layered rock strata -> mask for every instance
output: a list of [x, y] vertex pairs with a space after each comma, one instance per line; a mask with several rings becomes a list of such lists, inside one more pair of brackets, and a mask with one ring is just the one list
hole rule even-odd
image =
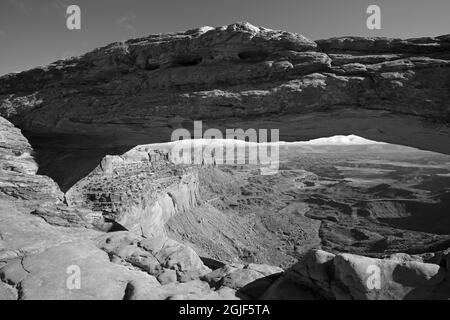
[[402, 40], [398, 39], [347, 37], [322, 40], [315, 42], [295, 33], [271, 30], [246, 23], [240, 23], [217, 28], [206, 27], [179, 33], [155, 35], [112, 44], [72, 59], [59, 61], [48, 66], [0, 77], [0, 114], [32, 135], [69, 133], [109, 137], [110, 144], [135, 146], [139, 144], [169, 141], [173, 129], [181, 127], [191, 129], [193, 119], [203, 120], [205, 126], [220, 128], [280, 128], [280, 140], [304, 140], [338, 134], [355, 134], [374, 140], [413, 146], [450, 154], [448, 135], [450, 84], [450, 36]]

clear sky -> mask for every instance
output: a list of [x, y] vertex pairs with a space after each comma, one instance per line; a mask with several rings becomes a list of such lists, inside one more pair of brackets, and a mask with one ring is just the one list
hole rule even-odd
[[[11, 72], [21, 71], [40, 65], [44, 65], [59, 59], [84, 53], [95, 48], [113, 42], [155, 33], [181, 31], [205, 25], [216, 26], [225, 25], [240, 21], [247, 21], [256, 25], [300, 33], [313, 40], [346, 35], [404, 37], [435, 36], [450, 33], [450, 0], [246, 0], [60, 0], [0, 0], [0, 75]], [[70, 31], [66, 28], [66, 7], [71, 4], [78, 4], [81, 8], [82, 30]], [[378, 4], [381, 9], [382, 30], [375, 30], [366, 29], [366, 10], [369, 4]]]

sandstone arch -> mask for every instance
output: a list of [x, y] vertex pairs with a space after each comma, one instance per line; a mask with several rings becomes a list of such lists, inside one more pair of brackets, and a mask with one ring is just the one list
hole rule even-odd
[[[193, 120], [202, 120], [205, 128], [280, 128], [280, 140], [290, 141], [303, 140], [338, 134], [355, 134], [369, 139], [405, 145], [450, 154], [450, 36], [402, 40], [398, 39], [346, 37], [313, 42], [298, 34], [255, 27], [247, 22], [216, 28], [206, 27], [182, 33], [159, 35], [112, 44], [78, 57], [20, 73], [0, 77], [0, 114], [23, 130], [33, 145], [49, 137], [70, 148], [96, 150], [99, 145], [106, 146], [109, 153], [119, 154], [139, 144], [170, 141], [172, 130], [183, 127], [192, 130]], [[91, 170], [105, 154], [101, 153], [89, 164]], [[159, 68], [148, 68], [155, 64]]]

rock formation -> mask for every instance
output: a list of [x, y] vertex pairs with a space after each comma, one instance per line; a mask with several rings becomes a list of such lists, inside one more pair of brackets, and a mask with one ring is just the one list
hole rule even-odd
[[[404, 40], [377, 38], [337, 38], [313, 42], [300, 35], [240, 23], [218, 28], [205, 27], [180, 33], [157, 35], [112, 44], [75, 58], [0, 78], [0, 299], [331, 299], [448, 299], [450, 291], [448, 250], [413, 256], [399, 254], [381, 259], [313, 250], [287, 270], [264, 264], [232, 262], [224, 263], [200, 258], [193, 248], [170, 237], [168, 221], [203, 204], [201, 175], [214, 169], [211, 165], [195, 166], [173, 164], [167, 150], [159, 150], [143, 144], [168, 141], [175, 128], [191, 128], [193, 120], [202, 120], [205, 126], [219, 128], [280, 128], [280, 139], [292, 141], [337, 134], [355, 134], [372, 139], [408, 145], [449, 154], [450, 88], [450, 36]], [[49, 162], [42, 153], [34, 151], [28, 140], [83, 135], [71, 142], [75, 153], [86, 147], [86, 141], [103, 141], [115, 154], [102, 154], [90, 171], [82, 160], [64, 166], [67, 150]], [[81, 290], [72, 290], [66, 285], [67, 271], [72, 265], [81, 269]], [[54, 178], [65, 186], [63, 192], [55, 181], [41, 173], [62, 165], [63, 178]], [[367, 286], [369, 266], [381, 272], [380, 285]]]
[[[261, 298], [268, 299], [293, 299], [303, 297], [306, 288], [315, 295], [323, 298], [343, 300], [388, 300], [448, 299], [450, 295], [450, 289], [445, 269], [436, 264], [426, 263], [419, 257], [413, 257], [406, 255], [402, 255], [400, 260], [398, 255], [383, 259], [375, 259], [349, 254], [342, 254], [336, 255], [318, 250], [312, 250], [304, 259], [287, 270], [264, 294]], [[380, 273], [379, 283], [372, 282], [377, 279], [371, 279], [375, 271]]]
[[414, 146], [423, 149], [449, 153], [448, 140], [449, 111], [447, 102], [450, 94], [449, 56], [450, 40], [449, 36], [403, 40], [378, 38], [339, 38], [314, 42], [294, 33], [270, 30], [245, 23], [215, 28], [206, 27], [181, 33], [156, 35], [109, 45], [72, 59], [59, 61], [47, 66], [0, 78], [0, 114], [33, 135], [71, 133], [110, 137], [110, 144], [129, 145], [169, 141], [173, 128], [192, 126], [192, 120], [199, 119], [207, 125], [217, 128], [283, 128], [280, 133], [280, 140], [304, 140], [337, 134], [354, 134], [374, 140]]

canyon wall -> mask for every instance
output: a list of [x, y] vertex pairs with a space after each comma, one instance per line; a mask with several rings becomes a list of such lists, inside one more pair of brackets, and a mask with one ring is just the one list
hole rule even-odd
[[103, 159], [98, 167], [72, 187], [66, 194], [66, 201], [69, 206], [79, 206], [102, 212], [104, 217], [113, 220], [131, 231], [146, 237], [165, 235], [164, 227], [167, 221], [179, 212], [192, 209], [200, 203], [198, 168], [173, 164], [169, 159], [169, 152], [153, 150], [149, 147], [139, 146], [120, 156], [107, 156]]

